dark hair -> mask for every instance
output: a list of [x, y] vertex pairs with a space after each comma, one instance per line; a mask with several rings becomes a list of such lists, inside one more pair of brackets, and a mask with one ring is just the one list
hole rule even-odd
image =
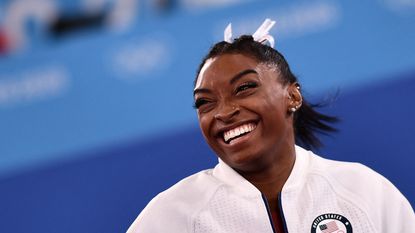
[[[287, 62], [281, 53], [267, 45], [254, 41], [253, 37], [249, 35], [244, 35], [236, 39], [232, 44], [224, 41], [216, 43], [210, 50], [208, 54], [204, 58], [199, 66], [194, 84], [195, 85], [199, 74], [206, 61], [211, 58], [226, 54], [241, 54], [253, 58], [259, 62], [275, 66], [278, 68], [281, 73], [281, 82], [284, 84], [290, 84], [298, 82], [297, 78], [291, 71]], [[334, 127], [329, 125], [338, 121], [339, 118], [323, 114], [315, 110], [316, 108], [324, 106], [324, 104], [310, 104], [303, 98], [302, 105], [294, 114], [294, 124], [295, 140], [297, 144], [299, 144], [308, 149], [316, 148], [317, 149], [321, 147], [322, 143], [316, 135], [316, 133], [325, 134], [337, 131]]]

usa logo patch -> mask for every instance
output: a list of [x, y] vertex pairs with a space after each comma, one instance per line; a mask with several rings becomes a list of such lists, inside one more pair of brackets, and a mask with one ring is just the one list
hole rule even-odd
[[317, 217], [313, 222], [311, 228], [311, 233], [351, 233], [353, 232], [351, 223], [348, 219], [341, 215], [332, 213], [327, 213], [329, 214], [323, 214]]

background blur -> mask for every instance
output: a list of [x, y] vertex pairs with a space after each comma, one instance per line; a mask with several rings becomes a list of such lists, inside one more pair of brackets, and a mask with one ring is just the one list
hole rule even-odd
[[217, 160], [204, 142], [198, 127], [196, 114], [192, 107], [193, 81], [198, 64], [211, 45], [223, 38], [223, 30], [230, 21], [236, 35], [254, 32], [267, 16], [278, 21], [272, 32], [276, 39], [276, 46], [285, 56], [302, 83], [306, 97], [312, 101], [325, 100], [338, 93], [338, 98], [322, 111], [340, 116], [339, 133], [323, 138], [327, 147], [317, 152], [325, 157], [363, 163], [384, 175], [395, 184], [414, 206], [415, 202], [414, 162], [415, 101], [415, 0], [332, 1], [324, 0], [292, 1], [246, 0], [1, 0], [0, 5], [0, 232], [124, 232], [151, 198], [184, 177], [202, 169], [213, 167]]

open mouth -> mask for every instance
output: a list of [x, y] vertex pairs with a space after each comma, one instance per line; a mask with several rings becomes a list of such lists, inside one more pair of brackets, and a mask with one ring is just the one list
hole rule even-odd
[[230, 130], [224, 132], [223, 135], [223, 139], [225, 143], [229, 144], [234, 140], [248, 134], [253, 131], [256, 127], [256, 124], [252, 123], [247, 123]]

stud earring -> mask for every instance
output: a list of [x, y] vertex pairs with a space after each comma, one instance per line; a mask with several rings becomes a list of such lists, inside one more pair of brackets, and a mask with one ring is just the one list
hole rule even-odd
[[290, 111], [290, 112], [294, 113], [297, 109], [294, 107], [293, 107], [289, 109]]

